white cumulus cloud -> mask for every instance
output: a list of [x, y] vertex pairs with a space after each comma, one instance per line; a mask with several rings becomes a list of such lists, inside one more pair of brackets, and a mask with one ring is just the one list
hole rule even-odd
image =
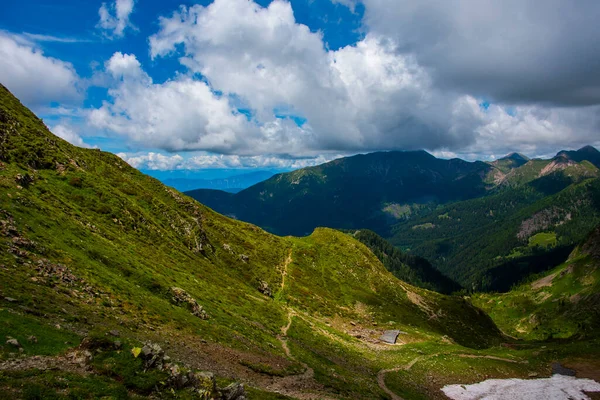
[[9, 90], [28, 106], [35, 107], [46, 105], [52, 102], [73, 103], [81, 100], [80, 79], [77, 73], [71, 64], [51, 57], [45, 56], [43, 52], [32, 43], [10, 34], [0, 31], [0, 83], [4, 84]]
[[118, 38], [123, 37], [127, 28], [136, 29], [130, 21], [129, 17], [134, 8], [134, 0], [116, 0], [112, 3], [103, 3], [98, 11], [100, 19], [97, 26], [106, 32], [107, 37]]

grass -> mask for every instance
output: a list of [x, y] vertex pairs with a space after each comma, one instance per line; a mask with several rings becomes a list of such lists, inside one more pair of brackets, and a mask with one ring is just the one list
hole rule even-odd
[[536, 247], [536, 246], [544, 248], [549, 248], [557, 246], [557, 236], [555, 232], [542, 232], [534, 235], [529, 238], [528, 242], [530, 247]]
[[[43, 355], [50, 356], [59, 354], [70, 348], [78, 345], [80, 341], [80, 337], [72, 332], [56, 328], [37, 318], [19, 313], [11, 309], [0, 309], [0, 338], [4, 339], [2, 342], [3, 346], [0, 350], [0, 360], [9, 358], [10, 353], [18, 353], [18, 349], [10, 345], [4, 343], [7, 337], [16, 338], [23, 349], [23, 355]], [[30, 340], [32, 336], [36, 338]]]
[[[394, 278], [366, 246], [342, 232], [321, 228], [304, 238], [278, 237], [252, 225], [227, 218], [133, 169], [113, 154], [77, 148], [52, 135], [37, 118], [0, 87], [0, 298], [15, 298], [0, 305], [0, 334], [17, 338], [23, 345], [25, 355], [59, 355], [78, 346], [82, 337], [105, 338], [108, 330], [119, 329], [122, 352], [100, 348], [92, 363], [94, 373], [85, 377], [61, 371], [0, 372], [0, 393], [9, 398], [96, 398], [100, 393], [117, 398], [155, 394], [167, 398], [174, 397], [163, 385], [165, 375], [141, 370], [140, 362], [129, 354], [130, 347], [153, 339], [196, 369], [218, 368], [223, 378], [245, 378], [263, 382], [300, 372], [299, 363], [307, 363], [326, 392], [353, 399], [385, 398], [375, 379], [379, 370], [410, 361], [416, 350], [429, 354], [445, 349], [468, 351], [479, 349], [492, 352], [504, 339], [489, 317], [458, 296], [445, 296], [409, 285]], [[395, 328], [404, 331], [403, 340], [414, 344], [382, 351], [351, 335], [354, 325], [375, 338], [385, 329]], [[206, 310], [210, 319], [202, 320], [172, 301], [171, 287], [182, 288]], [[287, 358], [278, 338], [291, 310], [296, 314], [287, 336], [293, 359]], [[249, 388], [250, 398], [281, 399], [280, 395]], [[276, 299], [263, 295], [258, 289], [263, 281], [277, 294]], [[284, 284], [282, 267], [291, 250], [291, 259]], [[34, 180], [24, 187], [17, 176], [29, 175]], [[38, 338], [37, 345], [26, 341], [31, 334]], [[4, 345], [1, 359], [12, 357]], [[186, 392], [175, 394], [186, 399]]]

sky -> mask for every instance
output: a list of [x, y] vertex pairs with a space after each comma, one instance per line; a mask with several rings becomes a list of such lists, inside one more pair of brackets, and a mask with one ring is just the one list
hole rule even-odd
[[376, 151], [425, 149], [440, 157], [491, 160], [515, 151], [531, 156], [550, 156], [562, 149], [575, 149], [589, 144], [600, 147], [600, 4], [597, 0], [294, 0], [215, 0], [211, 1], [161, 0], [76, 1], [72, 0], [22, 0], [3, 4], [0, 16], [0, 82], [43, 119], [52, 132], [75, 145], [112, 151], [138, 169], [150, 170], [243, 169], [290, 169], [319, 164], [341, 156]]

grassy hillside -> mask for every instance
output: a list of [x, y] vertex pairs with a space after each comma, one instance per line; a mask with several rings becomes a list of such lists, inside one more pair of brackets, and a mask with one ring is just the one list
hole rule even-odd
[[375, 233], [368, 230], [357, 230], [355, 231], [346, 231], [369, 248], [378, 258], [381, 261], [388, 271], [392, 272], [398, 279], [419, 287], [442, 293], [448, 294], [459, 291], [463, 288], [451, 279], [442, 274], [439, 270], [435, 269], [426, 259], [403, 252]]
[[583, 244], [577, 247], [566, 262], [547, 273], [530, 278], [528, 282], [521, 285], [507, 293], [500, 295], [473, 295], [474, 303], [489, 312], [496, 323], [507, 333], [516, 337], [539, 340], [552, 338], [559, 339], [576, 337], [597, 336], [600, 325], [600, 227], [597, 227]]
[[[278, 237], [252, 225], [226, 218], [135, 170], [111, 153], [77, 148], [52, 135], [35, 115], [21, 105], [3, 86], [0, 90], [0, 333], [8, 341], [0, 350], [0, 397], [29, 398], [97, 397], [108, 394], [116, 398], [154, 395], [187, 397], [191, 393], [163, 369], [147, 369], [147, 359], [131, 355], [149, 341], [160, 345], [171, 359], [169, 368], [213, 371], [221, 388], [234, 380], [249, 384], [248, 397], [258, 399], [283, 398], [281, 394], [302, 398], [388, 398], [377, 377], [382, 370], [410, 361], [415, 352], [444, 351], [471, 355], [505, 340], [489, 318], [462, 298], [450, 297], [414, 287], [395, 279], [366, 246], [345, 233], [319, 228], [306, 238]], [[401, 329], [400, 346], [384, 346], [377, 340], [385, 329]]]

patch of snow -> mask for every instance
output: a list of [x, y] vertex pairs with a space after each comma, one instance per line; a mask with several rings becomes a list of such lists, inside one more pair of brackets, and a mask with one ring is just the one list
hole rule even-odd
[[442, 391], [450, 398], [456, 400], [511, 400], [515, 399], [528, 400], [591, 400], [584, 392], [600, 392], [600, 383], [590, 379], [579, 379], [575, 377], [555, 374], [551, 378], [533, 379], [492, 379], [470, 385], [462, 385], [458, 384], [443, 386]]

